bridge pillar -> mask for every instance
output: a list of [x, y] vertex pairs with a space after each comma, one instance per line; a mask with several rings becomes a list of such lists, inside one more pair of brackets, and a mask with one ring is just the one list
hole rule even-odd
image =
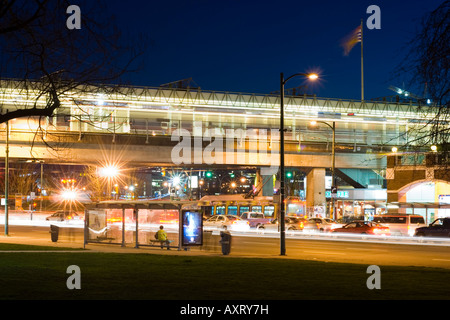
[[257, 169], [257, 181], [256, 185], [262, 185], [262, 188], [259, 195], [272, 197], [274, 193], [273, 176], [274, 175], [261, 175], [261, 169]]
[[325, 189], [325, 175], [326, 173], [325, 168], [314, 168], [307, 174], [306, 181], [306, 200], [307, 212], [311, 215], [314, 213], [318, 213], [325, 217], [326, 200]]

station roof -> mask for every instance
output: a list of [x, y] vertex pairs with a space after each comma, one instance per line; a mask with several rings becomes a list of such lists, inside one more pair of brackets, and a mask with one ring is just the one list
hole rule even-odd
[[390, 205], [394, 205], [399, 207], [400, 208], [429, 208], [446, 209], [450, 209], [450, 203], [429, 202], [391, 202], [387, 204]]

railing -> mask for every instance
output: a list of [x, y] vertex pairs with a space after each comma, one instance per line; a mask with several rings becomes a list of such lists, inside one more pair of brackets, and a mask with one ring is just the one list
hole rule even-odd
[[[61, 95], [60, 98], [66, 106], [73, 105], [73, 101], [89, 102], [93, 105], [119, 108], [136, 106], [140, 108], [144, 108], [159, 105], [182, 107], [218, 107], [236, 111], [249, 110], [279, 113], [280, 99], [279, 95], [265, 94], [239, 93], [230, 92], [183, 89], [158, 88], [129, 86], [79, 86], [76, 90], [72, 90]], [[365, 116], [396, 119], [433, 119], [439, 108], [431, 106], [422, 106], [411, 103], [395, 103], [384, 101], [367, 101], [310, 97], [311, 96], [286, 96], [285, 101], [286, 117], [309, 113], [338, 113], [345, 117], [350, 114], [354, 116]], [[27, 105], [31, 108], [37, 100], [39, 105], [45, 105], [47, 100], [45, 95], [40, 97], [40, 83], [31, 81], [25, 83], [12, 79], [0, 80], [0, 103], [15, 105]]]
[[401, 166], [424, 166], [429, 167], [442, 166], [446, 166], [450, 165], [450, 152], [415, 152], [413, 153], [407, 153], [399, 155], [389, 155], [387, 161], [388, 167]]

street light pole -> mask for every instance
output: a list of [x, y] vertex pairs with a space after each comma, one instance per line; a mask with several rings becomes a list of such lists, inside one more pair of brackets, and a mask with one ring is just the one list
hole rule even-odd
[[5, 159], [5, 223], [4, 232], [5, 236], [9, 236], [9, 211], [8, 207], [9, 189], [9, 121], [7, 121], [6, 124], [6, 138]]
[[280, 234], [280, 255], [286, 255], [285, 238], [285, 210], [284, 197], [285, 193], [284, 178], [285, 173], [284, 160], [284, 87], [286, 82], [284, 79], [284, 75], [282, 72], [280, 75], [280, 214], [279, 218]]
[[314, 125], [317, 123], [322, 123], [328, 126], [332, 131], [332, 161], [331, 172], [332, 176], [331, 195], [331, 211], [330, 216], [332, 219], [336, 219], [335, 204], [335, 196], [333, 196], [333, 191], [336, 187], [335, 174], [335, 133], [336, 129], [334, 120], [331, 126], [329, 123], [322, 121], [312, 121], [311, 124]]
[[280, 235], [280, 255], [286, 255], [285, 236], [285, 205], [284, 201], [285, 195], [285, 172], [284, 149], [284, 131], [285, 133], [284, 124], [284, 89], [286, 82], [294, 77], [299, 76], [307, 77], [311, 80], [316, 80], [319, 75], [315, 74], [297, 73], [285, 79], [283, 72], [280, 75], [280, 213], [279, 217]]
[[333, 191], [334, 191], [336, 187], [335, 178], [335, 123], [333, 120], [332, 127], [332, 175], [331, 198], [332, 202], [331, 207], [331, 215], [332, 219], [336, 220], [335, 203], [335, 199], [336, 195], [333, 195]]

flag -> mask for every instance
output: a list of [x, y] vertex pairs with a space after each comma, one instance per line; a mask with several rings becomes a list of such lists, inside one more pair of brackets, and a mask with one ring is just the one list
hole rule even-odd
[[351, 50], [357, 43], [362, 41], [362, 26], [360, 25], [342, 40], [341, 45], [344, 49], [344, 55], [347, 56], [350, 52]]

